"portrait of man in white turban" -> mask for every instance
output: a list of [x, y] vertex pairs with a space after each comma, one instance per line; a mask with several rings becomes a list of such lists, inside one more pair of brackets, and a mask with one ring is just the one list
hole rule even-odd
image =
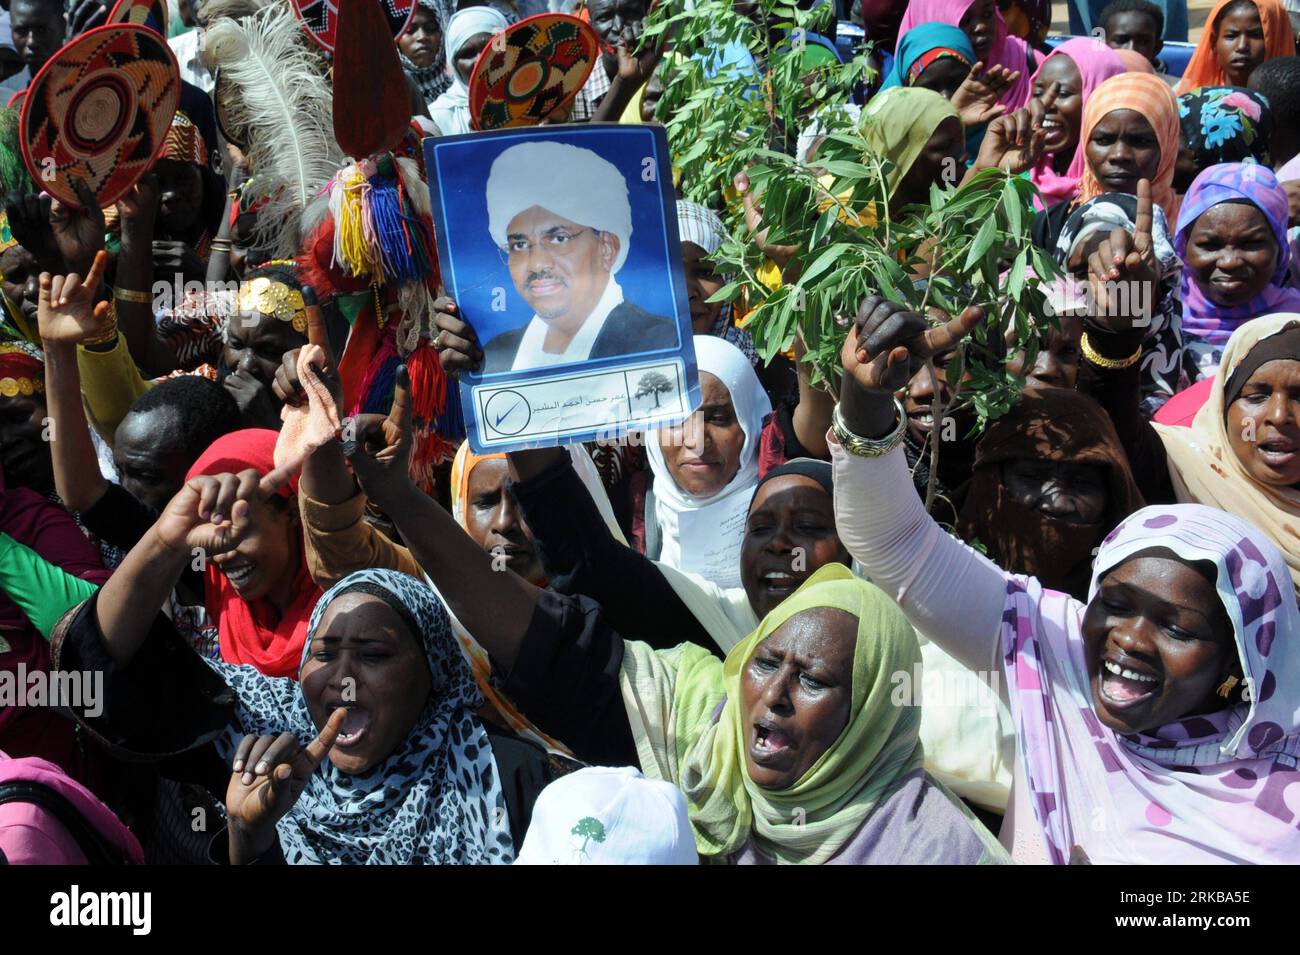
[[546, 141], [524, 143], [507, 148], [493, 161], [486, 184], [489, 234], [505, 258], [515, 289], [534, 312], [529, 322], [486, 341], [484, 370], [488, 373], [536, 368], [670, 348], [678, 344], [677, 323], [672, 318], [654, 315], [626, 300], [616, 277], [627, 259], [632, 233], [632, 216], [627, 182], [616, 166], [587, 148]]

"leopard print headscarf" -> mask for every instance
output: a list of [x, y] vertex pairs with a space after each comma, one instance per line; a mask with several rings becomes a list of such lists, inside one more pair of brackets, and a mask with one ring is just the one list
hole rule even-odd
[[[483, 700], [455, 639], [443, 604], [425, 584], [410, 576], [390, 570], [362, 570], [345, 577], [322, 596], [311, 617], [302, 660], [305, 665], [323, 615], [332, 602], [348, 593], [363, 592], [379, 598], [396, 611], [423, 646], [433, 681], [429, 701], [408, 737], [386, 760], [363, 775], [343, 775], [326, 759], [277, 828], [284, 857], [291, 864], [475, 864], [512, 862], [515, 852], [498, 772], [487, 735], [475, 714]], [[238, 722], [242, 733], [295, 732], [304, 743], [317, 733], [299, 685], [290, 679], [266, 677], [250, 667], [211, 662], [239, 697]], [[241, 734], [228, 734], [220, 741], [223, 758], [230, 760]]]

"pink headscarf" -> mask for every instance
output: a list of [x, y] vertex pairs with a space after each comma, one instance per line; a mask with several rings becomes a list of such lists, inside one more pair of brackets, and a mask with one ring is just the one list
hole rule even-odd
[[[1064, 42], [1043, 59], [1030, 81], [1030, 91], [1045, 66], [1056, 56], [1066, 55], [1074, 62], [1082, 78], [1081, 97], [1084, 105], [1094, 89], [1111, 76], [1126, 72], [1125, 64], [1117, 54], [1102, 41], [1089, 37], [1080, 37]], [[1042, 194], [1043, 202], [1047, 205], [1074, 198], [1084, 171], [1085, 161], [1084, 141], [1081, 134], [1067, 171], [1062, 175], [1056, 173], [1053, 166], [1054, 155], [1043, 155], [1031, 171], [1030, 178]]]
[[[1009, 34], [1006, 22], [995, 2], [994, 11], [996, 24], [994, 38], [985, 62], [985, 66], [1001, 65], [1019, 72], [1019, 76], [997, 101], [1013, 111], [1023, 105], [1029, 99], [1030, 83], [1027, 68], [1028, 47], [1025, 41]], [[959, 27], [962, 18], [977, 0], [910, 0], [899, 27], [899, 38], [914, 27], [930, 22], [944, 23]]]

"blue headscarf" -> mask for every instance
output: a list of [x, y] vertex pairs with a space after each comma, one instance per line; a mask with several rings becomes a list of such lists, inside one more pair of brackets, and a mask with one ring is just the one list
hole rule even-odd
[[965, 33], [957, 27], [942, 23], [924, 23], [908, 31], [901, 37], [897, 47], [892, 70], [887, 76], [881, 90], [896, 86], [909, 86], [908, 75], [914, 64], [932, 50], [948, 50], [964, 59], [968, 67], [976, 62], [973, 48]]

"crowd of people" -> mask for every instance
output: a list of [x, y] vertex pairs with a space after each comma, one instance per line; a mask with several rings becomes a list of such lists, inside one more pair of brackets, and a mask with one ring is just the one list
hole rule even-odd
[[[1047, 43], [1050, 10], [1023, 0], [864, 0], [853, 12], [877, 67], [853, 91], [864, 139], [886, 164], [890, 211], [927, 202], [952, 162], [1029, 178], [1038, 192], [1031, 240], [1058, 263], [1034, 350], [1005, 357], [1024, 388], [1016, 405], [979, 431], [963, 418], [930, 473], [936, 407], [984, 310], [912, 312], [886, 290], [846, 303], [839, 382], [814, 386], [801, 346], [764, 360], [713, 256], [733, 236], [782, 264], [800, 253], [767, 244], [760, 189], [716, 183], [726, 207], [676, 202], [701, 402], [682, 423], [617, 441], [478, 455], [467, 442], [454, 383], [486, 360], [474, 323], [448, 294], [413, 295], [381, 268], [347, 270], [348, 150], [329, 133], [330, 66], [286, 0], [182, 0], [169, 29], [183, 91], [150, 169], [112, 203], [60, 201], [25, 162], [21, 99], [47, 62], [106, 17], [93, 0], [9, 0], [11, 109], [0, 110], [0, 273], [0, 692], [0, 837], [4, 861], [172, 863], [1247, 863], [1300, 861], [1300, 605], [1300, 55], [1281, 0], [1218, 0], [1181, 77], [1161, 63], [1166, 9], [1145, 0], [1113, 0], [1096, 18], [1100, 33]], [[429, 216], [420, 140], [472, 131], [469, 84], [476, 59], [513, 22], [550, 9], [539, 0], [421, 0], [397, 47], [411, 125], [381, 171], [408, 222]], [[648, 0], [591, 0], [562, 6], [594, 28], [604, 50], [576, 97], [547, 123], [671, 123], [672, 64], [702, 53], [644, 37]], [[37, 678], [85, 677], [95, 693], [54, 706], [21, 697]], [[816, 168], [818, 136], [812, 112], [797, 159]], [[767, 30], [764, 3], [734, 3]]]

